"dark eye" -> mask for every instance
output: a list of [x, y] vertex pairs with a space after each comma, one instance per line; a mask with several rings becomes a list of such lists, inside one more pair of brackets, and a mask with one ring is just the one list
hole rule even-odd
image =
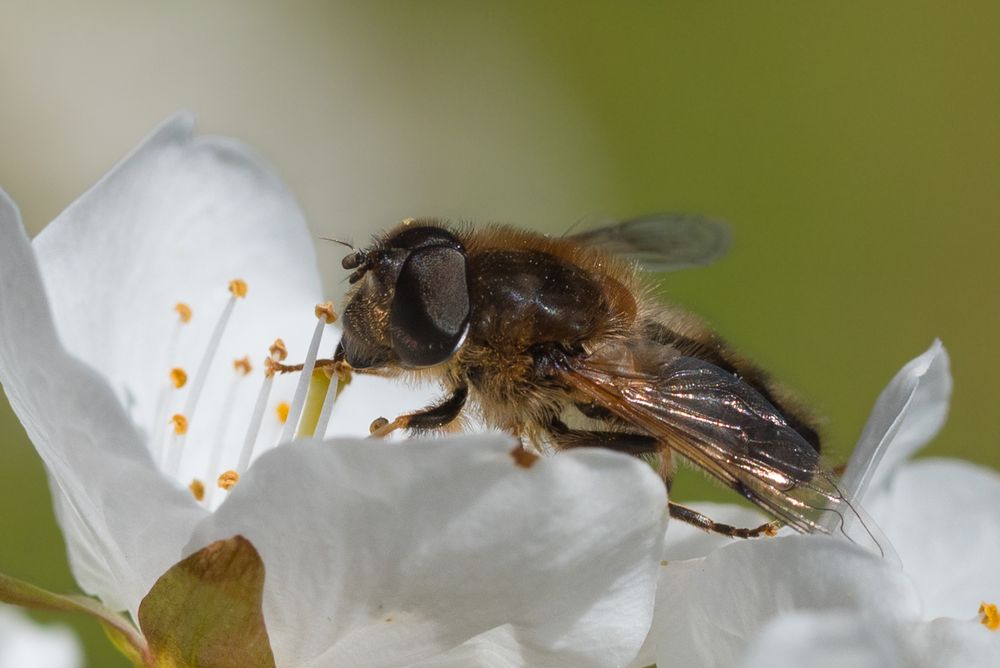
[[463, 251], [447, 246], [431, 246], [417, 249], [410, 253], [400, 270], [390, 310], [390, 330], [394, 352], [403, 366], [414, 368], [432, 366], [446, 361], [461, 344], [468, 328], [470, 305], [466, 275], [466, 260]]

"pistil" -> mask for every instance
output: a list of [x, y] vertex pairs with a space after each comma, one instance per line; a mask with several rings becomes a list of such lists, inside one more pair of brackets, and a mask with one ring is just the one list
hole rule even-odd
[[278, 441], [279, 445], [293, 440], [301, 415], [306, 395], [311, 379], [325, 326], [334, 322], [336, 318], [331, 302], [316, 305], [315, 310], [317, 322], [291, 404], [289, 415], [285, 423]]

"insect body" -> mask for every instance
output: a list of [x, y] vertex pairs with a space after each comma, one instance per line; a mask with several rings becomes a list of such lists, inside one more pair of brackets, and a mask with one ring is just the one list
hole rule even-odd
[[[442, 403], [379, 426], [377, 436], [399, 428], [420, 431], [446, 428], [471, 408], [484, 420], [542, 448], [602, 447], [658, 459], [660, 472], [669, 487], [678, 454], [796, 530], [829, 533], [860, 517], [854, 505], [839, 491], [832, 473], [820, 463], [820, 441], [811, 417], [776, 386], [761, 369], [734, 353], [720, 338], [690, 314], [665, 306], [653, 297], [639, 265], [661, 269], [709, 262], [726, 250], [728, 235], [722, 224], [693, 217], [649, 217], [556, 239], [504, 226], [454, 227], [433, 221], [407, 221], [343, 260], [353, 285], [343, 314], [344, 334], [334, 358], [358, 370], [386, 374], [415, 374], [436, 379], [449, 393]], [[671, 503], [671, 515], [706, 529], [747, 537], [773, 532], [773, 525], [744, 530], [717, 524], [690, 509]]]

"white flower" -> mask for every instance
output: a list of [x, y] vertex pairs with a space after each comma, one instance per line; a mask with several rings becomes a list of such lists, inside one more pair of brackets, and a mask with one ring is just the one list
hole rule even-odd
[[[1000, 633], [992, 633], [979, 623], [977, 611], [981, 601], [1000, 602], [1000, 577], [995, 566], [1000, 544], [1000, 523], [989, 501], [1000, 495], [1000, 475], [970, 464], [946, 460], [905, 461], [936, 434], [945, 419], [951, 388], [947, 354], [937, 341], [927, 352], [906, 365], [880, 395], [843, 480], [844, 488], [862, 501], [884, 533], [883, 542], [897, 550], [903, 567], [844, 541], [822, 536], [795, 536], [728, 544], [715, 537], [694, 536], [685, 528], [672, 523], [665, 546], [665, 561], [658, 583], [658, 600], [651, 635], [640, 657], [663, 666], [879, 666], [1000, 666]], [[755, 511], [717, 505], [703, 510], [728, 522], [752, 526], [761, 519]]]
[[66, 627], [55, 625], [42, 626], [34, 623], [18, 609], [0, 604], [0, 668], [77, 668], [83, 665], [82, 649], [75, 635]]
[[[311, 239], [295, 202], [268, 167], [241, 144], [218, 138], [192, 139], [193, 121], [183, 114], [170, 120], [29, 244], [13, 203], [0, 191], [0, 382], [47, 467], [74, 574], [83, 589], [134, 615], [150, 587], [171, 565], [214, 540], [243, 534], [265, 561], [264, 614], [277, 665], [496, 665], [496, 655], [509, 664], [595, 666], [622, 665], [634, 656], [649, 626], [665, 519], [665, 493], [657, 477], [637, 459], [587, 448], [526, 467], [515, 462], [506, 436], [485, 435], [400, 443], [359, 440], [305, 441], [274, 448], [280, 427], [272, 403], [291, 396], [292, 386], [275, 382], [263, 427], [251, 430], [259, 456], [233, 489], [199, 504], [186, 487], [195, 477], [209, 488], [219, 471], [236, 468], [261, 382], [260, 359], [275, 336], [285, 337], [293, 357], [303, 357], [320, 293]], [[328, 433], [363, 433], [372, 418], [424, 403], [422, 398], [364, 380], [349, 389]], [[246, 300], [231, 298], [224, 286], [237, 277], [250, 287]], [[247, 354], [258, 369], [246, 379], [230, 363]], [[178, 412], [189, 418], [187, 434], [174, 434], [169, 417]], [[186, 326], [171, 309], [182, 301], [195, 316]], [[183, 369], [188, 381], [178, 390], [170, 385], [170, 369]], [[201, 376], [207, 380], [196, 403], [191, 398]], [[217, 351], [209, 341], [222, 332]]]

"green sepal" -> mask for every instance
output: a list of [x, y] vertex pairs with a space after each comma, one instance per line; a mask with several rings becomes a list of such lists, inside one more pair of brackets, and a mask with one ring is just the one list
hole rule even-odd
[[82, 596], [57, 594], [4, 574], [0, 574], [0, 602], [41, 610], [76, 613], [80, 613], [96, 618], [102, 625], [116, 647], [138, 666], [143, 667], [155, 665], [145, 641], [141, 635], [125, 617], [103, 606], [96, 600]]
[[148, 668], [154, 665], [153, 660], [151, 655], [145, 657], [134, 647], [129, 638], [118, 629], [101, 620], [101, 624], [106, 636], [114, 647], [122, 654], [131, 661], [135, 668]]
[[273, 668], [274, 662], [261, 607], [265, 571], [263, 561], [249, 541], [240, 535], [215, 542], [176, 564], [158, 579], [139, 607], [139, 623], [158, 666], [169, 668], [194, 668], [200, 666], [243, 668], [248, 667]]

